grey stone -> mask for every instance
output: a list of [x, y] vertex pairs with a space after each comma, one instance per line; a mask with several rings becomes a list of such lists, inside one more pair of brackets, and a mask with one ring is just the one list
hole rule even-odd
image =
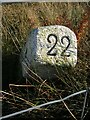
[[[22, 73], [24, 77], [27, 77], [29, 72], [28, 71], [32, 70], [38, 75], [44, 79], [46, 79], [51, 78], [49, 79], [55, 78], [56, 73], [57, 74], [56, 70], [56, 66], [60, 67], [65, 65], [66, 66], [75, 67], [75, 66], [77, 62], [77, 40], [76, 36], [73, 31], [68, 28], [64, 26], [56, 25], [52, 25], [54, 26], [50, 26], [40, 27], [36, 29], [32, 30], [25, 45], [22, 49], [21, 55], [20, 58], [21, 63], [22, 67]], [[56, 39], [57, 37], [57, 41]], [[27, 64], [27, 68], [26, 66]]]

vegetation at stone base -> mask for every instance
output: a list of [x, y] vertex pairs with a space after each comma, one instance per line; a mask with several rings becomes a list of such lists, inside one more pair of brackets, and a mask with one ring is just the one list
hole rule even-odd
[[[9, 90], [6, 90], [8, 92], [3, 92], [3, 115], [5, 114], [9, 114], [16, 111], [23, 109], [49, 101], [62, 98], [60, 96], [64, 97], [74, 92], [84, 89], [86, 89], [86, 87], [90, 85], [88, 81], [86, 80], [89, 80], [90, 62], [90, 48], [89, 44], [90, 44], [88, 32], [88, 7], [86, 3], [47, 3], [43, 2], [45, 3], [18, 3], [6, 4], [2, 4], [2, 30], [3, 52], [3, 90], [5, 90], [5, 86], [9, 86]], [[33, 80], [31, 79], [25, 79], [21, 80], [19, 79], [17, 74], [18, 70], [17, 65], [18, 67], [18, 63], [19, 55], [23, 45], [25, 44], [29, 31], [40, 26], [53, 25], [63, 25], [68, 27], [76, 33], [78, 41], [78, 62], [75, 68], [59, 68], [57, 76], [57, 79], [51, 80], [44, 80], [35, 74], [34, 73], [32, 74]], [[23, 118], [23, 117], [35, 119], [36, 118], [40, 119], [41, 118], [54, 118], [59, 117], [57, 118], [63, 117], [60, 119], [75, 119], [70, 112], [71, 111], [74, 115], [75, 117], [79, 119], [81, 114], [83, 103], [84, 96], [80, 95], [69, 100], [65, 101], [65, 103], [52, 105], [38, 110], [33, 111], [28, 114], [27, 113], [19, 116], [17, 117]]]

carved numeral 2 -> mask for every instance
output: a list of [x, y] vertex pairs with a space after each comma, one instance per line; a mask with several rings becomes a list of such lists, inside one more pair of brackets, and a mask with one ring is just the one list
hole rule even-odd
[[61, 56], [64, 56], [69, 57], [70, 55], [71, 54], [65, 55], [65, 53], [69, 47], [70, 45], [70, 40], [68, 36], [63, 36], [61, 39], [61, 43], [64, 44], [63, 40], [65, 39], [63, 38], [67, 38], [68, 42], [68, 44], [64, 50], [62, 51]]
[[[55, 47], [57, 43], [58, 39], [57, 41], [57, 36], [54, 34], [49, 34], [47, 40], [50, 44], [51, 42], [49, 38], [52, 36], [56, 37], [55, 38], [55, 43], [47, 53], [47, 55], [54, 56], [58, 55], [57, 54], [57, 51], [53, 53], [51, 53]], [[64, 50], [62, 51], [61, 56], [64, 56], [69, 57], [70, 55], [71, 54], [66, 55], [65, 53], [69, 47], [70, 45], [70, 40], [68, 36], [63, 36], [61, 39], [61, 43], [64, 44], [63, 40], [64, 40], [65, 37], [68, 41], [68, 44]]]
[[56, 52], [52, 53], [51, 52], [55, 47], [57, 43], [57, 36], [54, 34], [49, 34], [47, 40], [50, 44], [51, 42], [49, 38], [52, 36], [56, 37], [55, 38], [55, 43], [47, 53], [47, 55], [56, 56]]

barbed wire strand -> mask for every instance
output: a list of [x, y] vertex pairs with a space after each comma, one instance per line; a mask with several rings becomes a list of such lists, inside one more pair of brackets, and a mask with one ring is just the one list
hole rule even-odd
[[4, 116], [0, 117], [0, 120], [11, 117], [21, 114], [26, 112], [31, 111], [35, 109], [38, 109], [45, 106], [56, 103], [61, 102], [75, 96], [86, 92], [88, 90], [84, 90], [77, 92], [66, 97], [62, 99], [48, 102], [40, 105], [34, 106], [30, 108], [17, 112]]

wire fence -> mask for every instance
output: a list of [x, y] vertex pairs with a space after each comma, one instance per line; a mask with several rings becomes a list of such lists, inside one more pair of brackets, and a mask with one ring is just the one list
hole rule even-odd
[[[22, 110], [18, 112], [13, 113], [5, 116], [0, 117], [0, 120], [12, 117], [23, 113], [37, 109], [38, 109], [45, 106], [57, 103], [62, 102], [70, 98], [83, 93], [87, 93], [88, 90], [84, 90], [77, 92], [70, 95], [62, 99], [57, 100], [48, 102], [40, 105], [34, 106], [24, 110]], [[86, 100], [87, 94], [85, 96], [84, 104], [81, 116], [81, 120], [83, 120], [84, 112]]]

